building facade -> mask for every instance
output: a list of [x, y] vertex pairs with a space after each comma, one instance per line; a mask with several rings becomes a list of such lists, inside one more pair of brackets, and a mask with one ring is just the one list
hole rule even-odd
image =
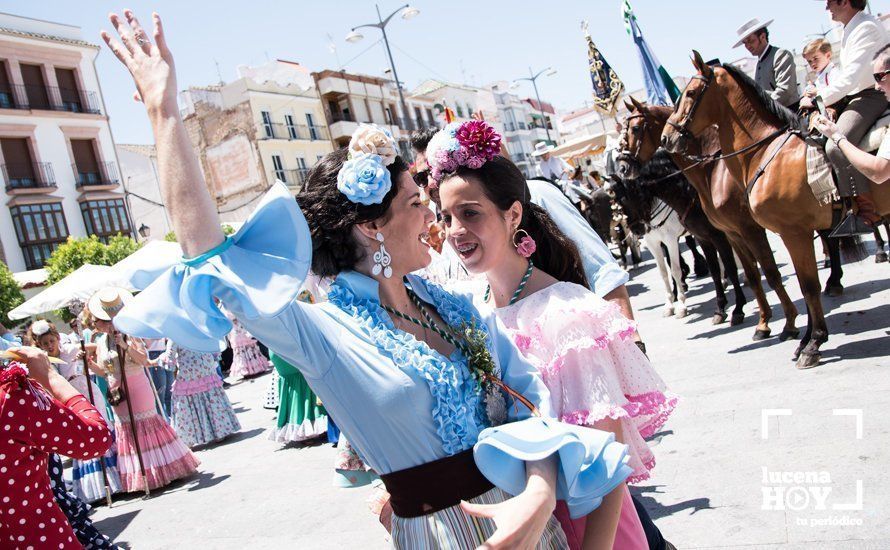
[[318, 160], [334, 149], [319, 97], [309, 71], [297, 63], [277, 59], [259, 67], [238, 67], [238, 80], [216, 86], [192, 87], [180, 94], [180, 104], [184, 122], [201, 164], [208, 187], [215, 198], [222, 221], [243, 221], [265, 191], [277, 180], [285, 182], [295, 195], [303, 186], [309, 170]]
[[349, 73], [342, 71], [324, 70], [312, 74], [322, 103], [333, 144], [338, 148], [347, 146], [351, 136], [360, 123], [372, 123], [388, 128], [398, 144], [401, 156], [409, 161], [413, 158], [409, 145], [410, 132], [414, 129], [439, 126], [431, 101], [425, 98], [406, 97], [407, 115], [402, 110], [397, 88], [391, 80], [373, 76]]
[[456, 121], [462, 121], [474, 118], [482, 118], [494, 127], [498, 132], [503, 133], [493, 95], [490, 90], [466, 85], [455, 84], [433, 79], [427, 79], [411, 92], [411, 100], [432, 103], [432, 111], [438, 127], [442, 127], [445, 123], [444, 112], [447, 106], [454, 114]]
[[524, 98], [510, 92], [508, 82], [498, 82], [489, 86], [497, 111], [497, 115], [506, 147], [514, 163], [529, 177], [534, 177], [536, 169], [536, 161], [531, 155], [537, 143], [543, 142], [556, 143], [560, 136], [556, 121], [556, 115], [553, 106], [545, 102], [540, 104], [535, 100]]
[[6, 203], [0, 214], [0, 235], [2, 239], [2, 259], [14, 271], [41, 268], [57, 246], [68, 238], [95, 234], [104, 240], [118, 233], [132, 235], [133, 231], [125, 198], [114, 145], [94, 63], [100, 47], [84, 41], [79, 27], [0, 13], [0, 169], [6, 194]]

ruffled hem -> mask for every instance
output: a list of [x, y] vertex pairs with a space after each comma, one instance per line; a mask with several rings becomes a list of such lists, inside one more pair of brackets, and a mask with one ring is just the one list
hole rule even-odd
[[106, 456], [102, 458], [105, 465], [105, 475], [104, 477], [98, 459], [93, 459], [88, 461], [72, 460], [72, 492], [84, 502], [91, 503], [105, 498], [105, 477], [107, 476], [109, 489], [112, 494], [121, 492], [122, 488], [117, 466], [116, 456]]
[[228, 398], [221, 388], [215, 388], [205, 392], [188, 396], [174, 396], [173, 405], [173, 428], [183, 443], [189, 447], [193, 447], [221, 440], [241, 430], [241, 425]]
[[517, 495], [526, 487], [526, 462], [540, 460], [556, 454], [559, 461], [556, 499], [566, 501], [571, 517], [578, 518], [587, 515], [601, 504], [603, 498], [627, 478], [631, 473], [627, 446], [616, 442], [612, 433], [563, 423], [550, 419], [536, 417], [484, 430], [474, 448], [474, 458], [481, 472], [495, 485], [510, 494]]
[[[174, 461], [170, 462], [161, 467], [146, 467], [146, 475], [149, 489], [153, 490], [167, 485], [174, 481], [191, 475], [196, 472], [201, 462], [190, 452]], [[135, 470], [128, 472], [121, 472], [121, 481], [124, 492], [136, 492], [143, 491], [145, 487], [138, 465]]]
[[560, 415], [560, 420], [569, 424], [582, 425], [591, 425], [596, 422], [607, 418], [615, 420], [623, 418], [642, 419], [644, 424], [636, 426], [642, 437], [647, 438], [652, 436], [664, 425], [679, 401], [679, 397], [669, 392], [652, 391], [636, 396], [625, 396], [628, 402], [620, 406], [603, 403], [595, 404], [595, 408], [570, 411]]
[[294, 442], [303, 441], [316, 438], [324, 434], [327, 430], [328, 423], [326, 417], [320, 417], [313, 420], [306, 419], [300, 424], [288, 423], [281, 427], [276, 428], [271, 431], [268, 437], [269, 440], [280, 442]]
[[297, 296], [311, 264], [312, 249], [310, 232], [302, 213], [287, 188], [281, 184], [274, 184], [245, 224], [231, 238], [232, 246], [194, 266], [178, 262], [138, 271], [127, 278], [138, 288], [145, 288], [114, 319], [115, 326], [124, 333], [144, 338], [173, 337], [180, 346], [200, 352], [219, 352], [225, 349], [223, 339], [233, 328], [232, 324], [212, 298], [219, 296], [228, 308], [240, 319], [273, 318], [291, 305]]
[[173, 383], [172, 390], [172, 395], [183, 396], [187, 396], [208, 391], [214, 388], [221, 388], [223, 385], [223, 380], [215, 373], [193, 380], [178, 379]]

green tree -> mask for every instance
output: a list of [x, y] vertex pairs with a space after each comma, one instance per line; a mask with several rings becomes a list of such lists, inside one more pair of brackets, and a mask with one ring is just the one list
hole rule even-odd
[[0, 321], [6, 328], [11, 328], [21, 323], [21, 321], [12, 321], [7, 316], [9, 311], [21, 304], [24, 300], [24, 296], [18, 284], [13, 277], [12, 273], [4, 262], [0, 262]]
[[178, 242], [177, 239], [176, 235], [174, 231], [170, 231], [164, 236], [164, 240], [168, 242]]

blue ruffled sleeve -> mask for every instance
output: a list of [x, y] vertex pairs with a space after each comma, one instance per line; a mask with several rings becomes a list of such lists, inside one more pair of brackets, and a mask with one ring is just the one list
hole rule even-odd
[[541, 460], [555, 454], [558, 459], [557, 499], [566, 501], [572, 518], [577, 518], [588, 514], [600, 505], [604, 496], [611, 492], [633, 472], [628, 463], [627, 446], [616, 441], [613, 433], [562, 423], [553, 418], [549, 391], [534, 366], [527, 361], [509, 338], [501, 322], [496, 319], [490, 321], [498, 362], [502, 370], [502, 378], [512, 389], [521, 393], [538, 407], [542, 417], [533, 417], [528, 408], [520, 404], [514, 404], [509, 407], [509, 417], [513, 422], [484, 430], [474, 447], [474, 459], [481, 472], [495, 485], [513, 495], [519, 494], [526, 486], [526, 462]]
[[163, 266], [133, 274], [130, 282], [146, 287], [115, 318], [115, 326], [122, 332], [145, 338], [169, 337], [182, 347], [201, 352], [216, 352], [225, 349], [223, 339], [233, 326], [217, 305], [216, 298], [242, 322], [248, 331], [292, 364], [300, 365], [305, 374], [316, 375], [333, 361], [334, 346], [331, 340], [340, 332], [331, 320], [314, 308], [295, 301], [311, 264], [311, 237], [305, 220], [293, 197], [282, 184], [274, 184], [241, 229], [212, 251], [169, 267]]
[[604, 498], [633, 472], [628, 463], [627, 446], [615, 441], [615, 435], [609, 432], [559, 422], [554, 419], [534, 417], [484, 430], [474, 448], [474, 459], [481, 472], [495, 485], [514, 496], [521, 493], [526, 487], [526, 462], [541, 460], [555, 454], [558, 458], [557, 499], [566, 501], [571, 517], [577, 518], [587, 515], [598, 507]]

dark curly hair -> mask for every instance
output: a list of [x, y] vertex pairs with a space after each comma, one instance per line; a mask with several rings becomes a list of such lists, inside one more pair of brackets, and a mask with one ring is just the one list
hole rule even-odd
[[353, 234], [352, 228], [358, 224], [380, 219], [384, 221], [388, 218], [392, 202], [398, 191], [399, 174], [408, 170], [408, 166], [401, 157], [396, 157], [395, 162], [388, 167], [393, 185], [380, 204], [365, 205], [352, 202], [337, 189], [337, 174], [347, 159], [348, 151], [344, 148], [326, 155], [309, 172], [307, 182], [297, 196], [297, 200], [304, 214], [310, 229], [313, 246], [312, 271], [320, 277], [332, 277], [343, 271], [353, 269], [363, 257], [363, 250]]
[[579, 251], [575, 243], [561, 231], [545, 209], [531, 202], [529, 189], [525, 177], [512, 161], [501, 156], [497, 156], [478, 169], [463, 167], [443, 178], [440, 186], [447, 185], [448, 179], [455, 176], [480, 182], [486, 197], [494, 203], [499, 210], [506, 211], [517, 201], [522, 205], [523, 211], [522, 218], [518, 228], [524, 230], [535, 240], [537, 247], [531, 258], [537, 267], [560, 281], [575, 283], [590, 288], [585, 274]]

